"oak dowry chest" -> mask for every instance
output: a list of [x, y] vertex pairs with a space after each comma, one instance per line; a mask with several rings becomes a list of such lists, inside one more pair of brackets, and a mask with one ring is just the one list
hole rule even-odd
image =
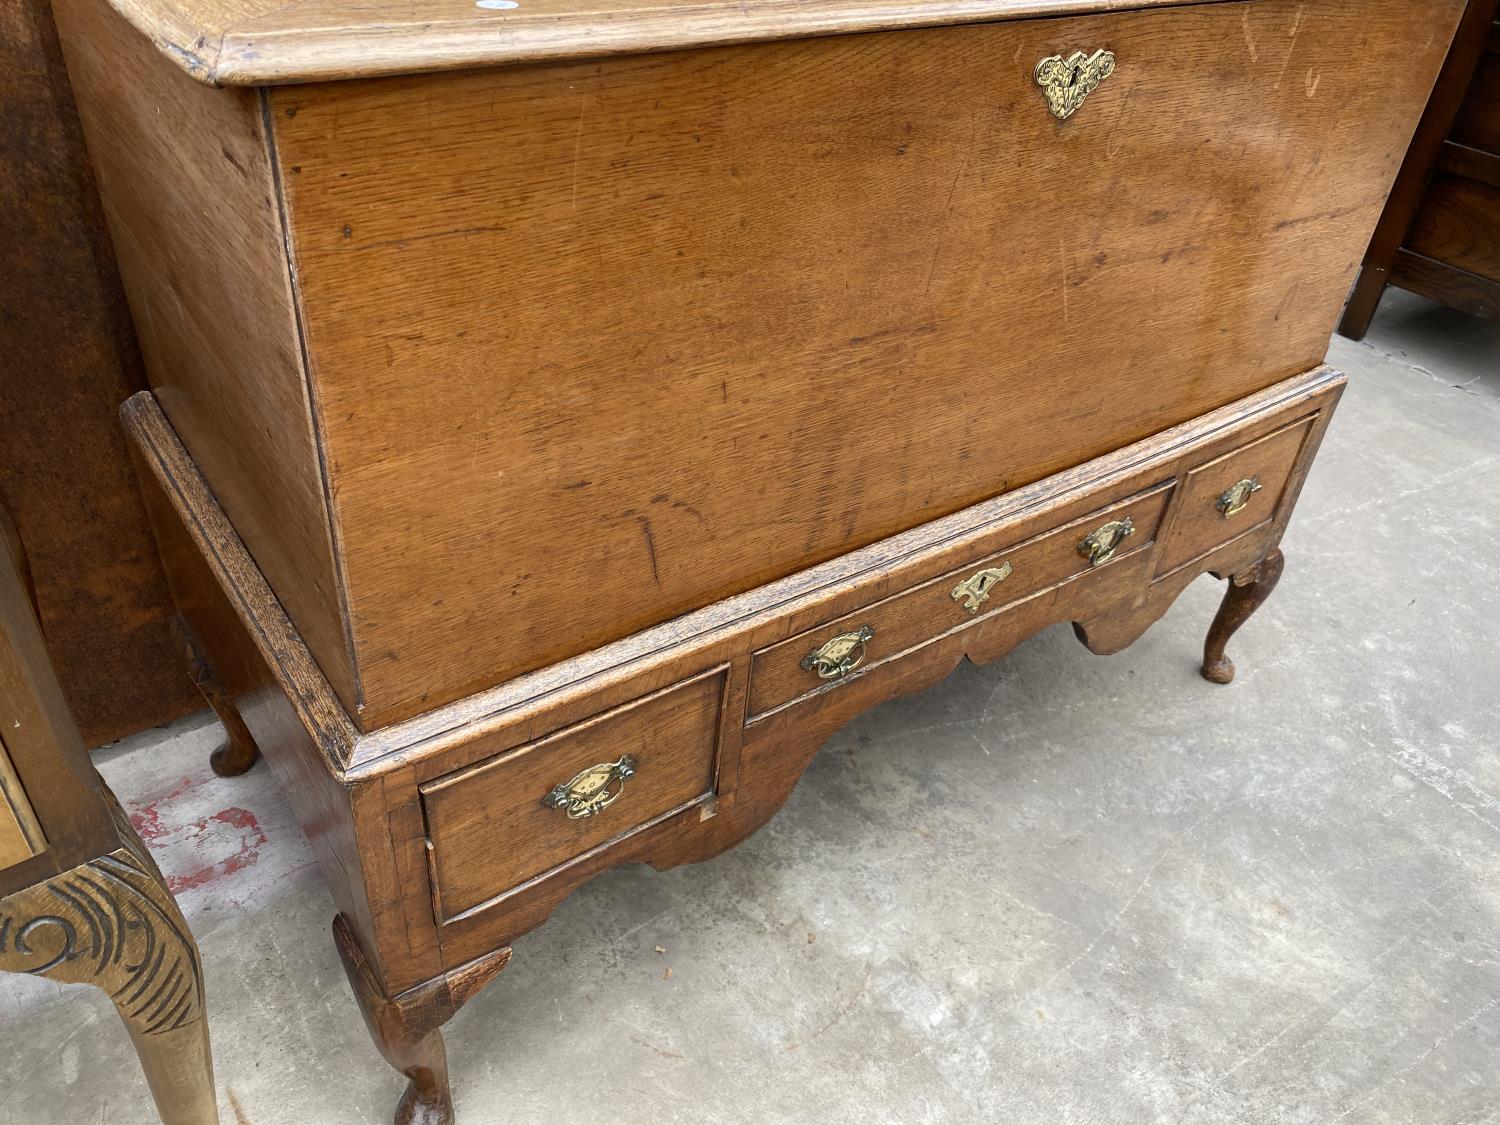
[[1279, 542], [1343, 384], [1322, 362], [1330, 332], [1458, 20], [1462, 1], [769, 0], [759, 3], [615, 0], [55, 0], [66, 53], [152, 386], [123, 412], [176, 599], [196, 646], [195, 674], [233, 735], [216, 765], [232, 774], [264, 751], [319, 852], [340, 910], [334, 932], [378, 1047], [410, 1080], [399, 1121], [452, 1119], [440, 1025], [508, 962], [510, 946], [592, 873], [626, 861], [666, 866], [717, 854], [770, 818], [827, 735], [865, 707], [936, 682], [961, 659], [994, 660], [1041, 627], [1069, 620], [1096, 653], [1125, 648], [1205, 571], [1231, 584], [1206, 646], [1205, 675], [1228, 682], [1226, 644], [1280, 577]]

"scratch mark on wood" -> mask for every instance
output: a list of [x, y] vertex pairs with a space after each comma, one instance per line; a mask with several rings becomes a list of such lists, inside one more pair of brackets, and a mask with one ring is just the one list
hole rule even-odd
[[643, 515], [637, 516], [648, 552], [654, 582], [659, 588], [661, 584], [658, 569], [657, 557], [649, 518]]
[[507, 228], [503, 225], [480, 225], [467, 227], [449, 229], [399, 238], [363, 243], [356, 247], [356, 252], [363, 252], [375, 249], [390, 247], [403, 248], [414, 243], [453, 237], [461, 237], [475, 234], [504, 232]]
[[1068, 294], [1070, 285], [1066, 245], [1060, 237], [1059, 245], [1062, 273], [1062, 303], [1063, 319], [1065, 327], [1069, 322], [1069, 298]]
[[572, 211], [576, 216], [580, 157], [581, 153], [581, 136], [583, 128], [588, 96], [584, 94], [581, 98], [578, 118], [575, 131], [572, 165]]
[[924, 294], [930, 291], [943, 248], [949, 219], [950, 218], [957, 186], [970, 161], [977, 139], [977, 123], [971, 126], [970, 140], [964, 156], [953, 178], [945, 203], [944, 220], [933, 252]]
[[1275, 89], [1280, 90], [1286, 73], [1296, 52], [1296, 41], [1305, 16], [1305, 5], [1299, 4], [1292, 24], [1288, 32], [1288, 37], [1291, 42], [1275, 83]]

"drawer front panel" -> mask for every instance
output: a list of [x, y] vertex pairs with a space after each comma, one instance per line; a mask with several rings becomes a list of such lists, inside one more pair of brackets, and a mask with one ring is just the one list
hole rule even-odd
[[1314, 420], [1310, 417], [1289, 425], [1251, 443], [1189, 471], [1163, 545], [1158, 574], [1167, 573], [1266, 523], [1276, 514], [1283, 493]]
[[[1142, 495], [1086, 516], [1064, 527], [980, 559], [912, 589], [756, 653], [752, 659], [749, 712], [751, 719], [813, 692], [850, 679], [935, 638], [964, 627], [1048, 588], [1106, 569], [1110, 564], [1151, 546], [1172, 489], [1166, 483]], [[1084, 555], [1084, 542], [1098, 534], [1090, 544], [1098, 563]], [[1128, 524], [1131, 530], [1121, 539], [1121, 525]]]
[[[274, 131], [368, 725], [376, 727], [568, 657], [991, 498], [1213, 409], [1317, 363], [1442, 55], [1460, 0], [1353, 0], [1343, 3], [1262, 0], [1045, 20], [999, 22], [268, 91]], [[1118, 61], [1065, 122], [1053, 114], [1035, 71], [1045, 58], [1103, 50]]]
[[716, 782], [716, 750], [726, 673], [718, 669], [421, 787], [439, 921], [448, 921], [620, 836], [712, 796]]

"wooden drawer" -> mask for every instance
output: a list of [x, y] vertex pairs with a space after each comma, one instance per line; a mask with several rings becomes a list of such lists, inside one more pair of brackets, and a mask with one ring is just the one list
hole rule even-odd
[[[436, 911], [439, 921], [449, 921], [559, 867], [713, 795], [716, 785], [718, 732], [726, 672], [719, 668], [422, 786]], [[575, 795], [592, 789], [609, 802], [595, 811], [562, 807], [548, 796], [593, 767], [617, 765], [627, 757], [631, 773], [624, 779], [606, 768], [576, 783]]]
[[[751, 720], [795, 700], [853, 679], [938, 637], [960, 630], [1035, 594], [1084, 577], [1151, 546], [1173, 486], [1167, 482], [1137, 496], [1078, 519], [1060, 528], [984, 557], [916, 587], [755, 653], [752, 659], [749, 714]], [[1114, 525], [1129, 523], [1130, 531], [1112, 553], [1093, 564], [1083, 553], [1085, 538]]]
[[1190, 470], [1174, 507], [1171, 525], [1165, 536], [1158, 573], [1165, 574], [1266, 523], [1276, 514], [1281, 498], [1314, 419], [1310, 417], [1292, 423], [1268, 435]]

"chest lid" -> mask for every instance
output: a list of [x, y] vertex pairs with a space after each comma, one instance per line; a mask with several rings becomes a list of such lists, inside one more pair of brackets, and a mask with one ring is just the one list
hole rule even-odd
[[1178, 6], [1206, 0], [655, 0], [291, 0], [109, 0], [131, 23], [195, 78], [212, 85], [260, 86], [416, 73], [556, 59], [582, 58], [801, 37]]

